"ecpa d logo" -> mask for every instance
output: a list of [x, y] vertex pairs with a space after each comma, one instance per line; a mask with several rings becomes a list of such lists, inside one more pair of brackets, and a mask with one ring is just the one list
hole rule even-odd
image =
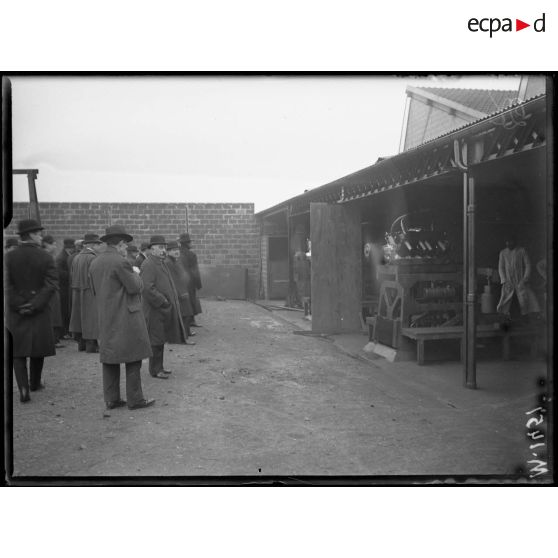
[[[499, 32], [507, 32], [520, 31], [529, 27], [532, 25], [516, 18], [515, 21], [515, 29], [512, 22], [512, 18], [471, 18], [468, 22], [468, 29], [472, 32], [488, 32], [491, 39], [493, 34]], [[532, 27], [535, 32], [545, 32], [545, 12], [542, 16], [534, 21]]]

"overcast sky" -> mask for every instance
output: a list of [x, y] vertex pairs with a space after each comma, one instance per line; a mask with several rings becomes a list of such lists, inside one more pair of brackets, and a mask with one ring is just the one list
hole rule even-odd
[[[468, 77], [423, 79], [380, 77], [158, 77], [11, 77], [13, 97], [13, 168], [38, 168], [37, 190], [39, 201], [166, 202], [254, 202], [258, 211], [372, 164], [381, 156], [398, 153], [406, 97], [405, 86], [466, 87], [512, 89], [518, 88], [519, 78]], [[17, 175], [14, 179], [14, 197], [16, 201], [28, 200], [26, 178]]]

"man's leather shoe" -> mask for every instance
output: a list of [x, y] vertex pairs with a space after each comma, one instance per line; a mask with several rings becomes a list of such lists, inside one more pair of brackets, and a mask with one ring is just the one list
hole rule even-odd
[[131, 406], [129, 406], [129, 409], [132, 410], [144, 408], [151, 406], [155, 403], [155, 399], [149, 399], [141, 401], [141, 402]]
[[39, 391], [45, 389], [45, 385], [44, 382], [41, 381], [38, 386], [31, 386], [30, 389], [32, 391]]
[[163, 369], [162, 371], [163, 373], [168, 375], [172, 374], [172, 371], [171, 370], [167, 370]]
[[158, 373], [154, 375], [152, 374], [150, 375], [154, 378], [164, 379], [168, 379], [168, 375], [161, 371], [161, 372]]
[[125, 406], [128, 403], [124, 400], [120, 399], [120, 400], [113, 402], [107, 403], [106, 406], [107, 409], [110, 410], [121, 407]]

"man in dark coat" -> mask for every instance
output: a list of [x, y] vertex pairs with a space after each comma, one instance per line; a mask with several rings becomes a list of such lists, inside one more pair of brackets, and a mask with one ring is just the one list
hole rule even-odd
[[183, 324], [186, 332], [187, 338], [185, 342], [188, 345], [195, 345], [195, 342], [187, 340], [192, 334], [189, 325], [193, 316], [193, 310], [190, 299], [189, 290], [191, 279], [180, 261], [180, 249], [177, 241], [170, 241], [167, 246], [167, 259], [165, 262], [170, 272], [178, 297], [180, 308], [180, 312]]
[[[68, 307], [69, 315], [69, 320], [71, 316], [72, 304], [72, 286], [71, 288], [72, 280], [72, 269], [73, 261], [78, 254], [82, 251], [83, 247], [83, 239], [77, 239], [74, 244], [74, 249], [73, 253], [68, 256], [68, 297], [69, 309]], [[68, 324], [68, 331], [69, 329], [69, 322]], [[84, 350], [85, 346], [81, 349]]]
[[133, 239], [121, 225], [108, 226], [105, 235], [100, 239], [108, 244], [106, 250], [93, 260], [89, 270], [92, 288], [98, 308], [100, 360], [102, 364], [104, 397], [107, 408], [112, 409], [126, 405], [120, 396], [120, 364], [125, 362], [127, 405], [131, 410], [151, 406], [156, 400], [144, 398], [140, 374], [142, 359], [152, 356], [149, 337], [141, 304], [142, 281], [138, 273], [134, 272], [127, 258], [126, 245]]
[[69, 333], [70, 307], [69, 297], [70, 299], [70, 291], [69, 274], [68, 261], [72, 253], [74, 252], [75, 240], [70, 238], [65, 238], [63, 241], [63, 248], [55, 259], [59, 280], [60, 303], [62, 319], [62, 337], [67, 337]]
[[136, 258], [138, 257], [139, 251], [136, 245], [128, 245], [126, 249], [127, 253], [127, 259], [133, 268], [135, 266]]
[[[51, 315], [51, 319], [53, 327], [53, 332], [55, 340], [55, 348], [63, 348], [66, 346], [62, 344], [61, 345], [60, 340], [63, 335], [63, 326], [60, 299], [60, 289], [58, 288], [50, 300], [49, 305]], [[58, 251], [56, 242], [52, 235], [46, 235], [42, 237], [42, 248], [55, 260]]]
[[91, 233], [86, 233], [83, 240], [84, 249], [73, 259], [71, 272], [72, 300], [72, 308], [70, 320], [70, 330], [78, 340], [78, 350], [84, 350], [89, 353], [98, 352], [98, 345], [97, 341], [98, 333], [97, 306], [91, 288], [89, 276], [89, 267], [99, 251], [102, 245], [98, 235]]
[[5, 246], [5, 252], [8, 252], [13, 250], [17, 247], [19, 246], [19, 239], [16, 237], [9, 237], [6, 239]]
[[136, 258], [135, 265], [139, 269], [141, 269], [141, 267], [144, 261], [148, 258], [150, 251], [149, 247], [149, 243], [145, 242], [142, 242], [140, 246], [140, 251]]
[[191, 239], [189, 233], [183, 233], [179, 236], [181, 260], [183, 266], [191, 278], [189, 293], [193, 309], [193, 316], [189, 325], [192, 327], [199, 327], [195, 320], [195, 316], [201, 313], [201, 306], [197, 292], [197, 290], [202, 289], [201, 277], [198, 264], [197, 256], [191, 249]]
[[[44, 357], [55, 355], [55, 346], [49, 307], [49, 302], [58, 287], [58, 282], [55, 264], [51, 256], [41, 249], [41, 225], [35, 220], [29, 219], [18, 222], [18, 233], [21, 239], [21, 245], [6, 255], [6, 293], [8, 309], [7, 324], [13, 340], [13, 349], [14, 371], [22, 403], [30, 400], [29, 390], [34, 391], [45, 388], [41, 380]], [[27, 369], [27, 358], [30, 358], [29, 369], [29, 379]]]
[[170, 371], [164, 369], [163, 362], [164, 344], [168, 342], [173, 343], [184, 343], [186, 339], [184, 328], [180, 315], [180, 308], [177, 293], [167, 266], [165, 262], [167, 242], [163, 236], [156, 235], [151, 237], [150, 242], [151, 254], [141, 267], [141, 275], [144, 284], [143, 299], [143, 308], [148, 329], [153, 356], [149, 361], [149, 371], [151, 376], [162, 379], [167, 379]]

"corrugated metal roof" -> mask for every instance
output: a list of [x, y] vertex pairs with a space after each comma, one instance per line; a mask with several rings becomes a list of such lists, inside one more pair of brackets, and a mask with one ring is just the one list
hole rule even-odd
[[517, 100], [511, 104], [474, 121], [466, 123], [461, 126], [448, 131], [438, 136], [403, 152], [401, 154], [417, 150], [418, 149], [433, 142], [435, 142], [444, 137], [465, 129], [476, 125], [479, 123], [495, 117], [503, 113], [508, 110], [528, 104], [530, 102], [539, 98], [545, 97], [545, 92], [532, 97], [521, 102], [517, 101]]
[[467, 123], [462, 126], [444, 133], [412, 148], [392, 156], [384, 157], [379, 158], [376, 163], [347, 175], [328, 183], [311, 189], [299, 195], [284, 201], [271, 207], [256, 213], [256, 215], [262, 215], [271, 212], [296, 200], [300, 200], [306, 198], [310, 198], [319, 192], [323, 192], [333, 190], [336, 186], [340, 185], [350, 177], [370, 172], [372, 169], [381, 167], [393, 160], [397, 160], [417, 151], [422, 149], [426, 146], [437, 142], [446, 137], [476, 126], [486, 121], [493, 119], [509, 110], [518, 108], [526, 105], [545, 97], [546, 93], [541, 93], [525, 100], [521, 102], [515, 101], [510, 105], [476, 120], [472, 122]]
[[423, 90], [462, 105], [483, 113], [488, 114], [507, 107], [517, 101], [518, 95], [518, 90], [467, 89], [460, 88], [416, 87], [417, 90]]

